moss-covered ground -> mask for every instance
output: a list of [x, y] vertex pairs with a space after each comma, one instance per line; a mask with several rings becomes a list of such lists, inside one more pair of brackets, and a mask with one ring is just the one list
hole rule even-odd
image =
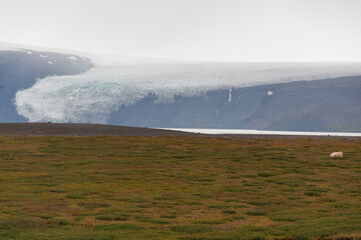
[[[165, 239], [195, 240], [258, 239], [361, 239], [361, 140], [300, 138], [280, 139], [229, 139], [174, 137], [116, 137], [110, 136], [88, 137], [0, 137], [0, 239], [53, 239], [75, 239], [79, 240], [98, 239]], [[330, 159], [329, 154], [334, 151], [344, 151], [344, 159]]]

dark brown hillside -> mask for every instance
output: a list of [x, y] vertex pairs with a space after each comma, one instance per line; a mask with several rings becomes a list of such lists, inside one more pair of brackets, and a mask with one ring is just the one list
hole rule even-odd
[[[0, 123], [0, 136], [98, 136], [102, 135], [123, 136], [179, 136], [202, 137], [228, 138], [241, 139], [266, 138], [288, 138], [299, 137], [301, 136], [266, 135], [244, 134], [203, 134], [178, 131], [149, 128], [133, 127], [111, 125], [91, 124], [80, 124], [58, 123]], [[346, 137], [324, 136], [317, 136], [316, 138], [358, 138], [356, 137]]]

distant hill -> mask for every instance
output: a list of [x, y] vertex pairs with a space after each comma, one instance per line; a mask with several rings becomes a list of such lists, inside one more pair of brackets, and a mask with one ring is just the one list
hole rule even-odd
[[118, 111], [112, 113], [109, 120], [109, 124], [120, 124], [136, 126], [163, 127], [220, 128], [274, 130], [319, 131], [338, 131], [345, 132], [352, 131], [357, 132], [361, 131], [361, 77], [344, 77], [344, 78], [286, 83], [265, 85], [252, 87], [232, 89], [230, 98], [230, 89], [222, 89], [207, 92], [205, 96], [191, 97], [185, 97], [177, 96], [173, 103], [154, 104], [156, 97], [152, 94], [132, 106], [121, 106]]
[[25, 118], [17, 114], [13, 101], [17, 90], [29, 88], [35, 83], [37, 79], [53, 75], [74, 75], [84, 72], [93, 66], [92, 62], [89, 59], [74, 55], [42, 51], [38, 51], [23, 49], [19, 49], [15, 50], [0, 50], [0, 122], [22, 122], [27, 120]]
[[[314, 70], [321, 69], [326, 77], [328, 68], [333, 76], [339, 76], [337, 68], [325, 67], [319, 64], [314, 68], [310, 64], [307, 74], [303, 75], [301, 65], [294, 64], [289, 68], [283, 63], [279, 69], [275, 64], [263, 68], [263, 72], [257, 72], [257, 66], [249, 64], [253, 73], [257, 75], [258, 85], [271, 74], [273, 82], [278, 80], [275, 76], [281, 75], [283, 81], [297, 73], [299, 78], [306, 75], [309, 81], [301, 81], [245, 87], [227, 87], [227, 82], [222, 86], [222, 81], [238, 79], [252, 75], [242, 71], [248, 68], [248, 65], [205, 63], [194, 65], [190, 63], [177, 63], [173, 64], [158, 62], [157, 64], [137, 65], [137, 59], [130, 63], [124, 63], [119, 71], [122, 75], [119, 79], [111, 74], [110, 78], [115, 78], [116, 82], [107, 82], [106, 86], [102, 85], [103, 75], [98, 75], [91, 85], [87, 85], [87, 79], [74, 87], [61, 85], [55, 94], [42, 92], [44, 88], [37, 89], [43, 97], [37, 100], [38, 92], [30, 94], [28, 98], [22, 99], [22, 110], [30, 109], [34, 113], [48, 99], [56, 97], [50, 101], [51, 105], [39, 112], [39, 121], [103, 123], [128, 126], [171, 128], [218, 128], [275, 130], [361, 132], [361, 76], [352, 76], [310, 81]], [[72, 76], [68, 82], [77, 81], [77, 74], [83, 73], [96, 65], [89, 58], [75, 54], [25, 49], [15, 49], [11, 50], [0, 50], [0, 122], [23, 122], [28, 120], [24, 116], [19, 115], [14, 102], [15, 95], [19, 90], [32, 89], [37, 80], [50, 76]], [[191, 87], [194, 79], [201, 82], [213, 77], [212, 82], [218, 84], [208, 88], [195, 90], [187, 87], [173, 90], [167, 95], [160, 82], [154, 82], [160, 79], [166, 84], [169, 78], [179, 84], [185, 79]], [[62, 118], [54, 119], [47, 109], [60, 111]], [[73, 99], [73, 101], [63, 101], [59, 108], [57, 99]], [[358, 69], [356, 64], [348, 68], [345, 72]], [[139, 78], [143, 79], [141, 84], [131, 85]], [[160, 101], [161, 96], [172, 100]], [[104, 96], [106, 101], [96, 101]], [[62, 77], [51, 80], [62, 81]], [[143, 89], [143, 82], [149, 85]], [[65, 95], [71, 90], [73, 95]], [[37, 106], [32, 105], [35, 99]], [[82, 95], [80, 90], [87, 93]]]

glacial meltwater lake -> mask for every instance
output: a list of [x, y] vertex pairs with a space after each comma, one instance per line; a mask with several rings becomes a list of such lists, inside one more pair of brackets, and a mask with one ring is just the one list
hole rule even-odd
[[312, 136], [332, 136], [357, 137], [361, 137], [361, 133], [347, 132], [313, 132], [291, 131], [275, 131], [259, 130], [255, 130], [233, 129], [210, 129], [188, 128], [163, 128], [161, 129], [189, 132], [197, 133], [210, 134], [240, 134], [263, 135], [279, 135]]

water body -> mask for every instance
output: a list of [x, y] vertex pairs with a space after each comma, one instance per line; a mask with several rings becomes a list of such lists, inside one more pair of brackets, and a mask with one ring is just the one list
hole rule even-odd
[[312, 132], [290, 131], [273, 131], [255, 130], [233, 129], [210, 129], [188, 128], [163, 128], [161, 129], [189, 132], [197, 133], [210, 134], [237, 134], [260, 135], [269, 135], [302, 136], [333, 136], [356, 137], [361, 137], [361, 133], [355, 133], [333, 132]]

